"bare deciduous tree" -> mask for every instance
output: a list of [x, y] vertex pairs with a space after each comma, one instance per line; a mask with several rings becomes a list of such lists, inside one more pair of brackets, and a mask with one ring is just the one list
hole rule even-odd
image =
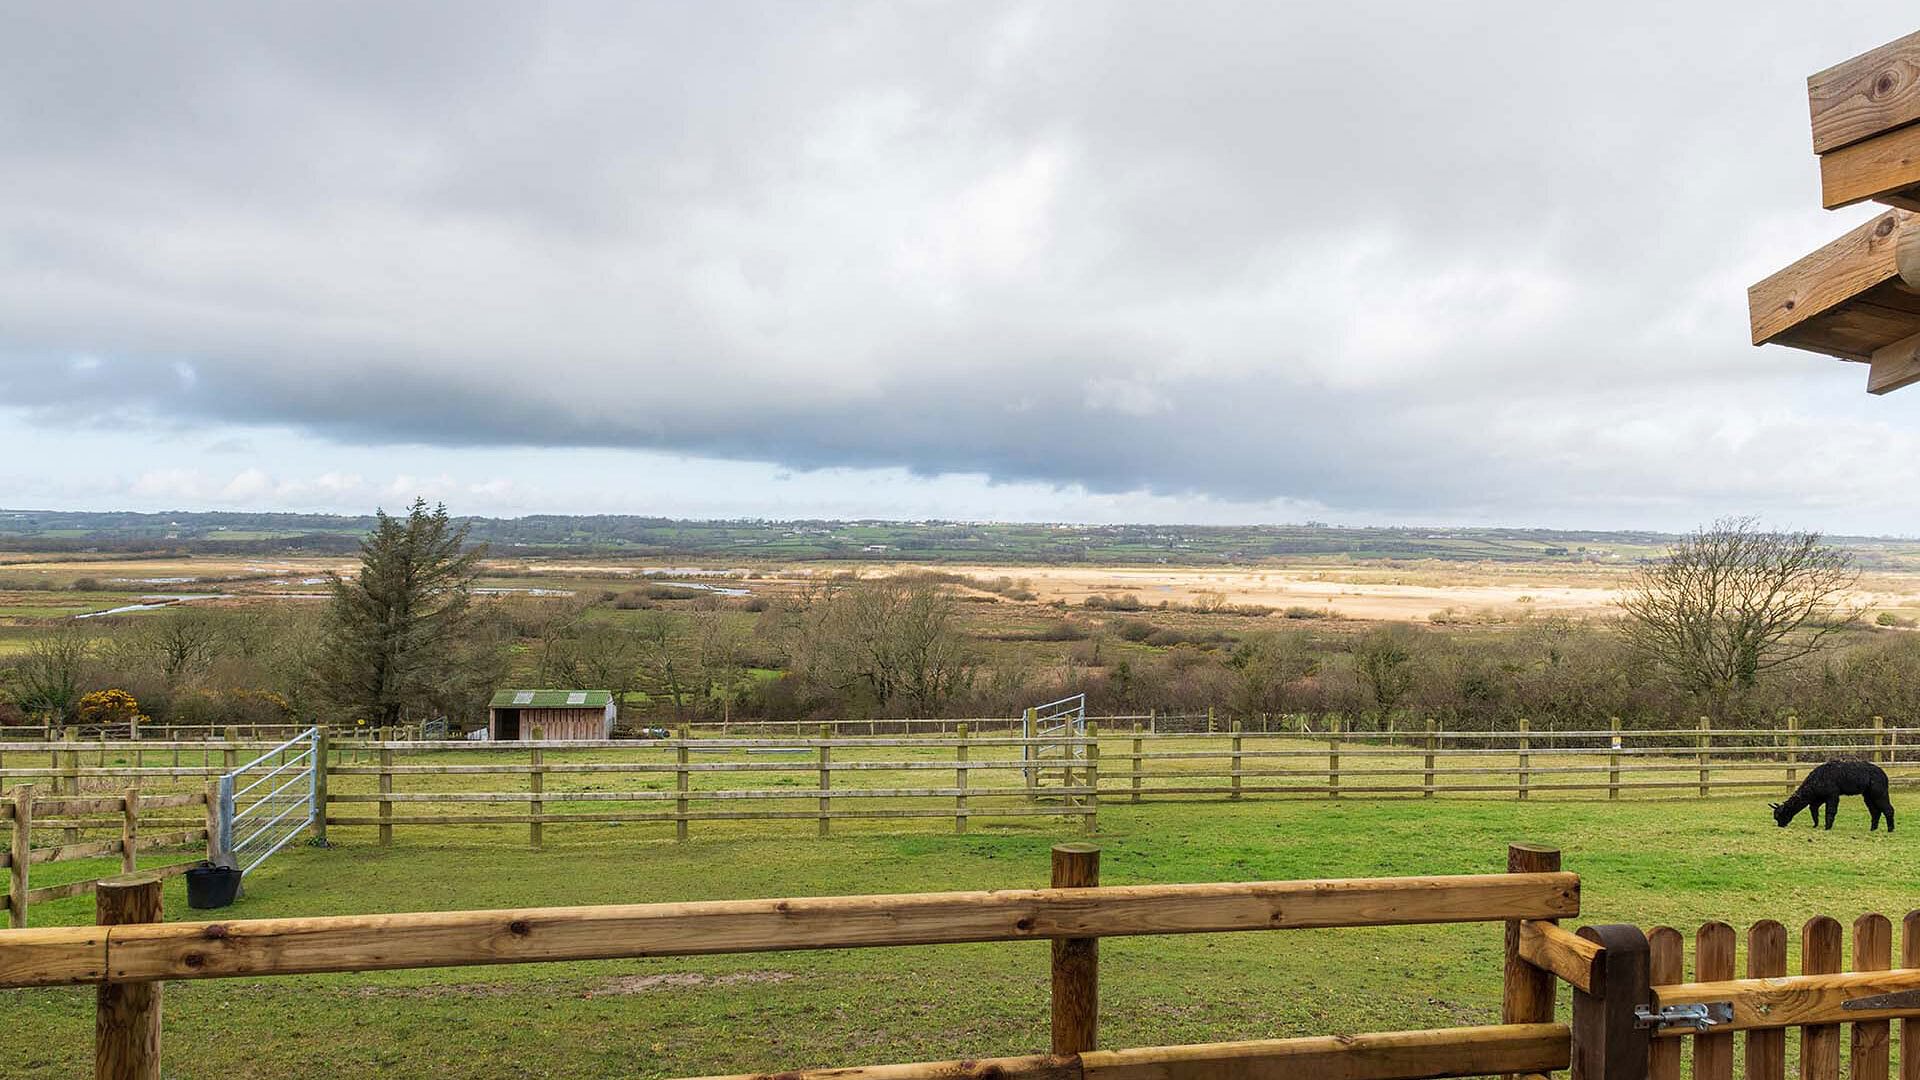
[[1818, 532], [1775, 532], [1762, 529], [1753, 517], [1722, 519], [1681, 539], [1664, 559], [1641, 570], [1620, 602], [1630, 643], [1665, 668], [1682, 688], [1701, 695], [1716, 714], [1723, 713], [1731, 696], [1754, 686], [1763, 673], [1820, 650], [1828, 637], [1858, 613], [1847, 605], [1857, 574], [1848, 553], [1826, 545]]

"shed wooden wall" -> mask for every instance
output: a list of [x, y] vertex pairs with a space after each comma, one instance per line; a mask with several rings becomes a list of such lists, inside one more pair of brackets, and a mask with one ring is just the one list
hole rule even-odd
[[520, 711], [520, 727], [522, 739], [532, 739], [534, 727], [542, 729], [544, 738], [555, 740], [578, 739], [603, 739], [606, 735], [606, 711], [603, 707], [581, 708], [544, 708], [522, 707]]

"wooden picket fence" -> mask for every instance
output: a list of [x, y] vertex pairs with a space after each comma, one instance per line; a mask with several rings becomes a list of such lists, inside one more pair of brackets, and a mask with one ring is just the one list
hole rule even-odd
[[[106, 1080], [159, 1076], [163, 982], [489, 964], [985, 942], [1051, 942], [1051, 1053], [782, 1075], [813, 1080], [1215, 1080], [1219, 1077], [1331, 1076], [1347, 1080], [1407, 1080], [1500, 1073], [1533, 1074], [1566, 1068], [1576, 1047], [1567, 1026], [1553, 1021], [1553, 976], [1520, 958], [1517, 927], [1579, 914], [1579, 878], [1558, 869], [1558, 851], [1514, 848], [1505, 874], [1206, 884], [1100, 886], [1098, 848], [1072, 843], [1054, 849], [1051, 886], [1041, 889], [343, 916], [189, 923], [164, 923], [158, 879], [141, 874], [101, 885], [96, 927], [0, 931], [0, 988], [96, 986], [95, 1075]], [[1098, 1050], [1100, 937], [1466, 923], [1505, 923], [1506, 988], [1499, 1025], [1114, 1050]]]
[[[134, 787], [117, 796], [40, 795], [32, 784], [11, 790], [0, 806], [0, 819], [7, 822], [11, 841], [0, 862], [8, 871], [8, 889], [5, 897], [9, 928], [26, 927], [30, 905], [84, 894], [96, 889], [101, 877], [36, 888], [30, 887], [30, 868], [36, 865], [120, 856], [120, 873], [134, 873], [141, 852], [202, 843], [215, 833], [214, 806], [205, 792], [146, 796]], [[198, 806], [206, 812], [202, 820], [187, 822], [171, 819], [142, 821], [143, 813]], [[161, 876], [174, 876], [197, 864], [198, 859], [150, 869]], [[59, 843], [34, 846], [34, 829], [60, 832]], [[103, 831], [118, 832], [106, 840], [85, 838]]]

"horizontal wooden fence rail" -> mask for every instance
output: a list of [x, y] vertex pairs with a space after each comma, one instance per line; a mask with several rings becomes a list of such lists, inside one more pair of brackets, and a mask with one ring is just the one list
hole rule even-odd
[[[45, 796], [29, 784], [12, 789], [0, 807], [0, 818], [9, 824], [10, 844], [0, 856], [0, 865], [9, 871], [5, 898], [9, 928], [26, 927], [30, 905], [93, 892], [103, 876], [37, 888], [30, 887], [30, 867], [37, 865], [119, 856], [121, 873], [135, 872], [140, 852], [174, 849], [205, 842], [211, 834], [206, 793], [146, 795], [133, 788], [111, 797]], [[33, 829], [60, 830], [64, 840], [56, 845], [33, 845]], [[198, 808], [201, 814], [184, 819], [156, 819], [148, 815], [160, 810]], [[178, 875], [199, 862], [195, 860], [149, 869], [162, 877]], [[104, 830], [114, 834], [105, 839], [81, 840], [79, 834]], [[114, 814], [109, 820], [90, 815]]]
[[0, 988], [97, 985], [96, 1076], [110, 1079], [158, 1076], [163, 981], [561, 961], [981, 942], [1050, 941], [1053, 1052], [1046, 1056], [835, 1071], [840, 1076], [1006, 1079], [1011, 1076], [1110, 1080], [1317, 1075], [1366, 1080], [1545, 1072], [1565, 1067], [1578, 1046], [1568, 1027], [1552, 1023], [1554, 985], [1539, 983], [1509, 945], [1504, 1023], [1496, 1026], [1108, 1051], [1098, 1051], [1098, 940], [1102, 937], [1293, 929], [1550, 920], [1579, 914], [1579, 878], [1572, 873], [1524, 868], [1559, 865], [1558, 851], [1516, 846], [1503, 874], [1211, 884], [1100, 886], [1097, 848], [1087, 843], [1056, 846], [1051, 888], [1037, 889], [172, 923], [162, 923], [158, 878], [138, 874], [100, 884], [98, 926], [0, 931]]

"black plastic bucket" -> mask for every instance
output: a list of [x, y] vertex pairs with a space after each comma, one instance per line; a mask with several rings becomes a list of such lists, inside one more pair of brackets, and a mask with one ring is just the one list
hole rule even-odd
[[190, 907], [196, 909], [214, 909], [227, 907], [235, 901], [242, 879], [242, 873], [236, 868], [220, 866], [210, 863], [204, 863], [186, 871], [188, 902]]

